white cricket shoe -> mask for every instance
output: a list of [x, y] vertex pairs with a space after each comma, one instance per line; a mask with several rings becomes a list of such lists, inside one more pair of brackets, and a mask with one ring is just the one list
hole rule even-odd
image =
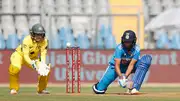
[[10, 92], [10, 94], [14, 95], [18, 93], [17, 92], [15, 89], [12, 89]]
[[38, 94], [50, 94], [50, 92], [46, 90], [42, 90], [44, 91], [38, 92]]
[[131, 90], [131, 94], [139, 94], [139, 91], [134, 88]]

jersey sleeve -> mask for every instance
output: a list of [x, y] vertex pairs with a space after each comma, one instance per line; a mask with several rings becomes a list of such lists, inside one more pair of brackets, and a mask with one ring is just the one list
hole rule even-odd
[[47, 49], [48, 45], [48, 41], [46, 39], [45, 42], [42, 46], [41, 49], [41, 58], [40, 56], [41, 61], [47, 62], [46, 61]]
[[134, 55], [133, 58], [134, 60], [138, 60], [140, 56], [140, 50], [137, 50]]
[[120, 46], [117, 46], [115, 50], [115, 59], [121, 59], [122, 55], [122, 48], [121, 50]]
[[23, 51], [25, 61], [29, 64], [31, 64], [31, 60], [29, 56], [29, 47], [30, 41], [29, 41], [26, 39], [24, 39], [22, 45], [22, 53]]

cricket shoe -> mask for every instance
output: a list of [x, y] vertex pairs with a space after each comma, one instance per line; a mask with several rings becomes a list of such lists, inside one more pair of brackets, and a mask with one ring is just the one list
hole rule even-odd
[[46, 90], [42, 90], [41, 92], [38, 92], [38, 94], [50, 94], [50, 92]]
[[11, 89], [10, 94], [13, 95], [17, 94], [18, 93], [15, 89]]
[[131, 90], [131, 94], [134, 95], [141, 93], [140, 92], [134, 88]]
[[131, 94], [132, 89], [126, 89], [128, 90], [124, 93], [127, 94], [129, 94], [127, 95]]

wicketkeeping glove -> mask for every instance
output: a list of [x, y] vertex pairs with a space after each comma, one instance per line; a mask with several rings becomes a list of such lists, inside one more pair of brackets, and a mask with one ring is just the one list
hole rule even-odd
[[43, 62], [39, 62], [38, 64], [38, 68], [37, 71], [39, 75], [43, 76], [47, 76], [49, 74], [50, 70], [50, 64], [49, 66]]

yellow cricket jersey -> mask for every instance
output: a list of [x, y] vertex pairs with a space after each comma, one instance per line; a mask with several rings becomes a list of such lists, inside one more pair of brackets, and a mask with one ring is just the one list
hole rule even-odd
[[48, 42], [47, 38], [43, 39], [45, 40], [41, 42], [37, 42], [33, 40], [32, 39], [30, 35], [29, 35], [25, 37], [21, 45], [19, 45], [16, 49], [17, 52], [22, 56], [23, 56], [25, 61], [29, 64], [31, 64], [31, 61], [34, 59], [38, 59], [39, 54], [40, 56], [41, 61], [43, 61], [45, 62], [46, 60], [47, 48]]

